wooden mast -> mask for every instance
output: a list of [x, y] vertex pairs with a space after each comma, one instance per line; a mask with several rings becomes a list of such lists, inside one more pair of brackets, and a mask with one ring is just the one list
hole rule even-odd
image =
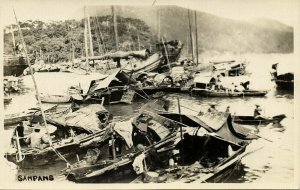
[[138, 49], [140, 52], [140, 41], [139, 34], [137, 35], [138, 41]]
[[[183, 145], [182, 140], [183, 142], [183, 134], [182, 125], [180, 125], [180, 133], [181, 145], [180, 149], [181, 147], [181, 154], [182, 158], [184, 158], [183, 151], [183, 147], [184, 149]], [[178, 107], [178, 111], [180, 118], [180, 123], [182, 123], [181, 109], [180, 104], [180, 100], [178, 96], [177, 98]]]
[[115, 39], [116, 51], [120, 50], [119, 49], [118, 44], [119, 44], [118, 39], [118, 35], [117, 22], [117, 18], [115, 13], [114, 6], [110, 7], [112, 8], [112, 13], [113, 19], [114, 29]]
[[199, 51], [198, 53], [198, 39], [197, 24], [197, 12], [198, 11], [194, 10], [195, 20], [195, 36], [196, 40], [195, 38], [196, 42], [195, 41], [196, 45], [195, 43], [196, 47], [196, 61], [197, 61], [196, 65], [198, 65], [199, 61], [198, 56]]
[[13, 46], [13, 50], [14, 54], [16, 54], [15, 50], [16, 46], [15, 41], [14, 33], [12, 25], [11, 26], [11, 30], [12, 38]]
[[161, 39], [161, 37], [159, 36], [161, 36], [160, 32], [161, 34], [160, 21], [160, 8], [158, 5], [157, 10], [157, 33], [158, 41], [162, 40]]
[[72, 61], [74, 64], [75, 56], [75, 48], [73, 42], [72, 44]]
[[188, 15], [189, 27], [190, 39], [191, 45], [192, 59], [194, 61], [193, 44], [192, 32], [191, 27], [190, 15], [190, 11], [188, 8]]
[[87, 22], [88, 30], [89, 38], [89, 42], [90, 48], [89, 46], [90, 50], [90, 56], [94, 57], [93, 46], [92, 39], [91, 30], [90, 23], [90, 19], [88, 13], [87, 14]]
[[186, 53], [188, 56], [189, 52], [189, 47], [188, 49], [189, 45], [188, 46], [189, 38], [189, 33], [187, 33], [187, 38], [186, 45], [187, 43], [186, 48], [187, 53]]
[[88, 44], [87, 37], [87, 26], [86, 11], [86, 7], [84, 7], [84, 35], [85, 49], [85, 53], [86, 69], [86, 73], [88, 73], [89, 66], [88, 53], [88, 46], [87, 42]]

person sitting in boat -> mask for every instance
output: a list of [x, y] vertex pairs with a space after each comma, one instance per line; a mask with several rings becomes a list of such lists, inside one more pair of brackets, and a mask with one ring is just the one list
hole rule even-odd
[[208, 110], [209, 113], [213, 113], [219, 111], [215, 108], [216, 104], [212, 103], [211, 105], [210, 103], [210, 106]]
[[27, 146], [27, 143], [25, 142], [24, 131], [24, 126], [23, 122], [20, 122], [15, 129], [13, 135], [12, 139], [12, 143], [14, 147], [18, 147], [17, 142], [18, 144], [17, 140], [18, 138], [20, 146], [23, 147]]
[[32, 148], [37, 148], [41, 149], [47, 146], [44, 146], [49, 143], [49, 141], [46, 136], [46, 135], [41, 133], [40, 131], [40, 127], [35, 125], [34, 130], [28, 137], [27, 136], [26, 143], [31, 145], [29, 146]]
[[232, 82], [230, 89], [231, 92], [234, 92], [236, 88], [235, 86], [237, 86], [233, 83]]
[[261, 113], [262, 109], [261, 109], [260, 105], [257, 104], [255, 105], [256, 107], [254, 111], [254, 116], [255, 118], [260, 117], [261, 117]]
[[240, 84], [245, 90], [249, 90], [249, 88], [250, 82], [248, 81], [246, 82], [241, 82]]
[[234, 91], [232, 92], [239, 92], [238, 86], [236, 85], [234, 85]]

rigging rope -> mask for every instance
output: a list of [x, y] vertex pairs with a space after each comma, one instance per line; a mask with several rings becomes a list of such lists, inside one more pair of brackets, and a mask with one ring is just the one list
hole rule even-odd
[[[96, 36], [97, 40], [97, 43], [99, 43], [99, 41], [101, 45], [103, 43], [103, 39], [102, 41], [100, 34], [98, 33], [100, 32], [97, 26], [97, 24], [95, 18], [96, 17], [91, 17], [91, 22], [93, 23]], [[103, 48], [103, 53], [105, 53], [104, 50]], [[100, 51], [100, 46], [99, 49]]]
[[103, 46], [104, 54], [108, 53], [107, 52], [106, 46], [104, 42], [104, 38], [102, 33], [101, 30], [99, 22], [97, 17], [95, 15], [94, 19], [95, 17], [96, 25], [97, 27], [99, 32], [101, 41]]

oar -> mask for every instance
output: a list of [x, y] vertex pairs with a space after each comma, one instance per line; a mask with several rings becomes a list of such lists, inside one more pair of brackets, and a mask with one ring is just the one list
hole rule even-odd
[[249, 134], [254, 135], [262, 139], [266, 140], [270, 142], [274, 142], [271, 140], [256, 134], [251, 133]]
[[246, 153], [239, 158], [242, 158], [251, 154], [260, 150], [264, 148], [264, 146], [261, 147], [252, 151]]
[[16, 129], [16, 134], [17, 140], [16, 139], [17, 143], [18, 154], [19, 158], [17, 158], [17, 162], [21, 162], [23, 160], [22, 155], [22, 153], [21, 148], [19, 140], [18, 132]]

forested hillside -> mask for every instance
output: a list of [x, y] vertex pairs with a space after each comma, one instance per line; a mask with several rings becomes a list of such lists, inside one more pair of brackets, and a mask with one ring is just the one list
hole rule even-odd
[[[79, 21], [71, 20], [47, 23], [35, 20], [35, 21], [30, 20], [25, 22], [21, 22], [20, 24], [22, 31], [29, 53], [38, 56], [42, 55], [44, 60], [49, 59], [50, 62], [66, 61], [71, 59], [72, 51], [72, 47], [74, 47], [75, 54], [75, 58], [81, 57], [83, 54], [85, 57], [84, 46], [84, 24], [83, 20]], [[142, 20], [131, 18], [126, 18], [118, 16], [117, 18], [118, 26], [119, 48], [121, 50], [138, 50], [140, 43], [140, 48], [149, 48], [149, 45], [154, 43], [154, 38], [148, 26]], [[95, 18], [91, 16], [90, 21], [94, 53], [96, 56], [106, 51], [115, 51], [115, 46], [114, 33], [112, 21], [112, 17], [108, 15]], [[5, 29], [4, 40], [4, 54], [13, 54], [13, 44], [12, 39], [11, 26], [7, 26]], [[17, 25], [12, 26], [17, 44], [20, 40], [17, 30]]]

